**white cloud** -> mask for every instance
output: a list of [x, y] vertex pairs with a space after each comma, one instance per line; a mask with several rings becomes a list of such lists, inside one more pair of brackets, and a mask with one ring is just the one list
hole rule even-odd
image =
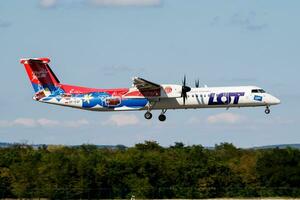
[[73, 128], [77, 128], [83, 126], [88, 125], [90, 124], [88, 120], [84, 119], [79, 119], [81, 120], [69, 121], [65, 122], [64, 126], [65, 125], [67, 127]]
[[240, 115], [240, 114], [229, 113], [225, 112], [227, 113], [222, 113], [206, 117], [200, 116], [194, 116], [189, 118], [186, 122], [187, 124], [194, 125], [208, 126], [215, 125], [238, 125], [234, 127], [238, 127], [249, 128], [254, 129], [258, 127], [274, 125], [284, 125], [286, 126], [294, 124], [299, 123], [299, 120], [295, 119], [286, 118], [277, 116], [269, 117], [254, 118], [249, 116]]
[[17, 118], [19, 119], [15, 119], [11, 124], [12, 125], [18, 125], [28, 127], [35, 127], [37, 125], [37, 121], [33, 119], [27, 118]]
[[26, 118], [17, 118], [19, 119], [11, 120], [12, 121], [6, 120], [0, 120], [0, 128], [19, 126], [24, 127], [61, 127], [72, 128], [76, 128], [88, 125], [90, 124], [89, 121], [88, 121], [84, 119], [76, 120], [62, 121], [54, 120], [43, 118], [38, 119]]
[[90, 2], [92, 5], [101, 6], [157, 6], [161, 4], [161, 0], [90, 0]]
[[39, 4], [40, 4], [41, 7], [46, 8], [51, 8], [56, 6], [58, 2], [58, 0], [40, 0]]
[[37, 122], [39, 125], [44, 126], [56, 126], [60, 124], [60, 122], [55, 120], [51, 120], [43, 118], [39, 119], [38, 118]]
[[108, 120], [105, 121], [101, 124], [106, 125], [111, 125], [122, 126], [135, 125], [139, 123], [139, 120], [135, 115], [131, 114], [114, 114], [116, 115], [111, 115]]
[[229, 113], [221, 113], [219, 114], [213, 115], [208, 117], [206, 120], [207, 123], [212, 124], [224, 123], [227, 124], [235, 124], [240, 123], [245, 120], [245, 117], [241, 115], [237, 114]]
[[202, 124], [203, 122], [204, 121], [205, 123], [205, 120], [202, 119], [204, 118], [200, 117], [194, 117], [196, 116], [192, 117], [187, 120], [187, 124]]

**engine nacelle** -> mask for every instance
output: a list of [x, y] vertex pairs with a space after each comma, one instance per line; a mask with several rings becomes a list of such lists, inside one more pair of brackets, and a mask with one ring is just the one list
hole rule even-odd
[[177, 98], [181, 97], [182, 93], [182, 86], [180, 85], [160, 85], [162, 86], [161, 90], [161, 94], [160, 97], [163, 98]]

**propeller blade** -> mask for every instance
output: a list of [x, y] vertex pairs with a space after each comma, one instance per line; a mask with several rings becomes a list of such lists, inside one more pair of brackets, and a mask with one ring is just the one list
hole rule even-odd
[[195, 81], [195, 87], [198, 88], [199, 88], [200, 84], [200, 83], [199, 79]]
[[182, 92], [185, 93], [192, 91], [190, 90], [192, 89], [188, 86], [182, 86]]
[[182, 91], [181, 96], [183, 99], [183, 104], [185, 105], [187, 98], [187, 92], [191, 91], [191, 88], [188, 86], [186, 86], [186, 75], [184, 75], [184, 78], [182, 82]]
[[187, 95], [184, 91], [183, 96], [183, 104], [185, 105], [187, 99]]

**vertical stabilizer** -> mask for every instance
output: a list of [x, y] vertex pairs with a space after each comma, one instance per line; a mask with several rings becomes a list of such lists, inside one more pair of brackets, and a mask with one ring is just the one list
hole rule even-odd
[[59, 86], [60, 82], [59, 81], [51, 69], [48, 64], [51, 60], [48, 58], [34, 58], [32, 59], [21, 59], [21, 61], [20, 61], [24, 66], [32, 85], [35, 92], [36, 93], [44, 92], [46, 97], [47, 95], [48, 97], [47, 93], [51, 94], [55, 93], [59, 88], [60, 90]]

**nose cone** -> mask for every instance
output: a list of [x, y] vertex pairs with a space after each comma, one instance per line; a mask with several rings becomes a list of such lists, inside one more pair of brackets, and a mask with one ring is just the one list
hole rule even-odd
[[280, 99], [277, 98], [273, 96], [271, 96], [270, 101], [270, 105], [277, 105], [281, 103]]

